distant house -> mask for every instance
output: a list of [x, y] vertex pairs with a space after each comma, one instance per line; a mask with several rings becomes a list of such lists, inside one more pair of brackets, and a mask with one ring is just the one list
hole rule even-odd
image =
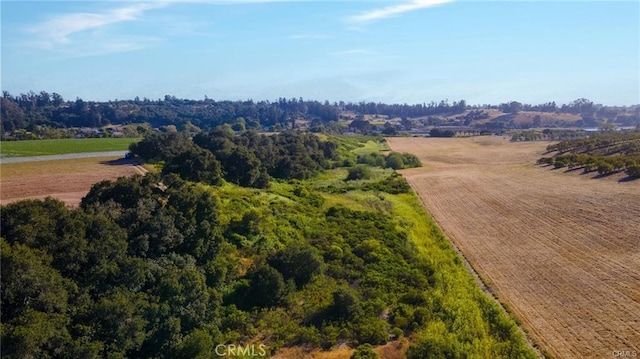
[[99, 137], [103, 137], [104, 133], [102, 129], [85, 127], [79, 130], [74, 137], [77, 138], [84, 138]]

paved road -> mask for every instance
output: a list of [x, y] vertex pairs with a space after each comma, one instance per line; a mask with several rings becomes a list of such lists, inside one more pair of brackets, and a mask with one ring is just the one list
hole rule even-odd
[[110, 151], [106, 152], [99, 152], [77, 153], [68, 154], [52, 155], [40, 156], [20, 157], [4, 158], [0, 158], [0, 164], [16, 163], [54, 160], [75, 159], [81, 158], [102, 157], [113, 156], [124, 157], [127, 151]]

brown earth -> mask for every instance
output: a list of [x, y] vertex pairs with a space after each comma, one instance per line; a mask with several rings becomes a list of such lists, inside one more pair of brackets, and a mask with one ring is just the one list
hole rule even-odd
[[128, 176], [146, 172], [143, 168], [136, 166], [129, 161], [115, 157], [98, 157], [94, 158], [88, 158], [35, 162], [0, 164], [0, 204], [5, 204], [24, 199], [40, 199], [50, 196], [61, 200], [70, 206], [78, 206], [81, 200], [87, 193], [93, 184], [103, 180], [112, 180], [122, 176]]
[[478, 137], [461, 139], [413, 138], [389, 138], [388, 142], [393, 151], [413, 153], [421, 159], [424, 167], [402, 171], [404, 175], [418, 193], [427, 209], [501, 302], [505, 304], [544, 352], [556, 358], [610, 358], [622, 355], [640, 356], [640, 180], [625, 182], [622, 175], [596, 179], [593, 175], [580, 175], [581, 171], [568, 172], [535, 166], [535, 162], [543, 153], [547, 143], [535, 142], [511, 143], [500, 137]]
[[[308, 351], [303, 348], [299, 347], [281, 348], [271, 359], [348, 359], [351, 357], [355, 350], [345, 345], [341, 345], [328, 351], [324, 351], [318, 350]], [[409, 346], [409, 341], [405, 338], [392, 341], [380, 346], [374, 347], [374, 350], [380, 359], [401, 359], [406, 357], [406, 352]]]

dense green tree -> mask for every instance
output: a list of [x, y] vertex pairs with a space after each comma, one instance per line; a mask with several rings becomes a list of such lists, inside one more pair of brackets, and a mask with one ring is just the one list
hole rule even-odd
[[254, 154], [246, 147], [236, 146], [231, 152], [223, 157], [224, 176], [227, 181], [245, 187], [254, 187], [263, 188], [268, 185], [268, 175], [262, 164]]
[[176, 173], [186, 180], [216, 185], [221, 183], [221, 167], [220, 163], [211, 152], [197, 147], [192, 147], [169, 158], [163, 168], [163, 173]]
[[84, 274], [81, 272], [82, 264], [86, 262], [87, 242], [85, 238], [85, 219], [82, 213], [68, 211], [63, 202], [48, 198], [43, 201], [23, 201], [9, 205], [2, 210], [1, 216], [2, 222], [0, 226], [2, 234], [11, 242], [15, 241], [43, 251], [53, 256], [52, 266], [58, 270], [64, 275], [74, 278]]
[[112, 208], [112, 212], [120, 212], [120, 208], [127, 209], [136, 207], [139, 200], [143, 198], [147, 198], [162, 191], [160, 184], [160, 177], [152, 174], [148, 174], [144, 176], [137, 175], [130, 177], [121, 177], [114, 181], [105, 180], [94, 184], [86, 196], [82, 199], [81, 206], [85, 208], [94, 205], [105, 203], [110, 201], [116, 204], [116, 208]]
[[386, 159], [385, 167], [395, 169], [393, 170], [403, 169], [405, 166], [404, 161], [402, 157], [402, 155], [395, 153], [391, 153]]
[[150, 161], [157, 161], [169, 159], [194, 148], [194, 145], [192, 141], [186, 133], [178, 132], [155, 133], [155, 132], [150, 134], [142, 140], [136, 143], [130, 144], [130, 151], [137, 156]]
[[112, 293], [107, 294], [97, 300], [88, 317], [92, 325], [92, 329], [95, 330], [94, 335], [105, 343], [104, 354], [119, 354], [124, 356], [130, 351], [134, 351], [140, 349], [146, 337], [144, 311], [147, 300], [143, 294], [139, 293], [137, 294], [121, 290], [117, 290]]
[[283, 301], [287, 291], [286, 285], [282, 275], [275, 269], [267, 264], [261, 264], [254, 269], [248, 276], [250, 280], [250, 285], [246, 295], [246, 302], [253, 306], [264, 308], [277, 306], [279, 304]]
[[60, 272], [51, 267], [52, 257], [47, 253], [20, 243], [9, 244], [4, 239], [0, 238], [2, 257], [1, 265], [2, 289], [0, 295], [2, 299], [2, 356], [21, 358], [36, 355], [45, 357], [55, 353], [70, 342], [70, 336], [67, 330], [69, 319], [66, 315], [70, 296], [76, 289], [72, 282], [62, 276]]
[[293, 279], [296, 285], [300, 287], [308, 283], [315, 276], [322, 272], [323, 260], [317, 250], [310, 246], [306, 245], [295, 244], [288, 246], [282, 250], [274, 254], [269, 260], [269, 264], [280, 272], [283, 276], [285, 280]]
[[332, 294], [333, 301], [328, 312], [329, 317], [338, 320], [349, 320], [359, 315], [362, 310], [362, 306], [360, 300], [355, 292], [351, 289], [341, 288]]
[[636, 164], [635, 164], [628, 166], [626, 172], [628, 176], [633, 177], [635, 178], [640, 177], [640, 165]]

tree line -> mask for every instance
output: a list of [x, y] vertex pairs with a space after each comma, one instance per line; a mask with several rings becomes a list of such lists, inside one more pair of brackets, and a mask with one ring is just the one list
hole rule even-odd
[[38, 126], [47, 126], [55, 128], [86, 127], [100, 127], [113, 124], [148, 123], [153, 127], [174, 126], [181, 130], [191, 125], [206, 129], [210, 129], [223, 124], [234, 124], [240, 131], [246, 128], [263, 129], [281, 129], [294, 127], [296, 119], [305, 118], [324, 123], [338, 120], [338, 108], [326, 102], [281, 98], [276, 101], [216, 101], [211, 99], [197, 100], [180, 99], [168, 95], [159, 100], [141, 99], [104, 101], [85, 101], [79, 98], [70, 101], [55, 93], [51, 94], [44, 91], [37, 93], [32, 92], [15, 96], [5, 91], [1, 99], [2, 122], [1, 133], [23, 129], [33, 131]]
[[640, 106], [625, 108], [602, 106], [585, 99], [579, 99], [571, 103], [558, 106], [554, 102], [538, 105], [523, 104], [516, 101], [495, 105], [469, 106], [465, 100], [432, 102], [419, 104], [391, 104], [368, 102], [335, 102], [280, 98], [274, 101], [217, 101], [206, 97], [202, 100], [182, 99], [167, 95], [162, 99], [135, 98], [131, 100], [87, 101], [80, 98], [65, 100], [60, 94], [43, 91], [14, 95], [4, 90], [0, 102], [0, 134], [23, 130], [34, 132], [44, 127], [53, 128], [92, 127], [139, 123], [148, 123], [153, 127], [174, 126], [179, 130], [187, 130], [193, 126], [207, 130], [226, 124], [234, 125], [234, 130], [255, 129], [278, 130], [296, 127], [296, 120], [304, 119], [310, 122], [310, 127], [319, 131], [331, 129], [340, 130], [329, 125], [338, 120], [344, 111], [351, 111], [361, 115], [367, 114], [406, 118], [461, 115], [468, 110], [473, 110], [463, 118], [465, 123], [488, 116], [482, 109], [498, 109], [511, 114], [521, 111], [536, 111], [578, 114], [582, 116], [581, 125], [597, 125], [600, 120], [614, 121], [623, 125], [634, 125], [640, 122]]
[[551, 129], [547, 128], [541, 131], [539, 130], [523, 130], [512, 133], [511, 138], [511, 142], [528, 141], [537, 141], [539, 140], [558, 141], [582, 138], [588, 137], [589, 133], [585, 131], [577, 129]]
[[583, 168], [585, 173], [596, 171], [603, 175], [624, 171], [631, 178], [640, 178], [640, 132], [636, 132], [600, 134], [589, 137], [562, 141], [547, 147], [547, 152], [557, 152], [553, 157], [541, 157], [536, 163], [547, 165], [552, 165], [556, 168], [566, 167], [573, 169]]

